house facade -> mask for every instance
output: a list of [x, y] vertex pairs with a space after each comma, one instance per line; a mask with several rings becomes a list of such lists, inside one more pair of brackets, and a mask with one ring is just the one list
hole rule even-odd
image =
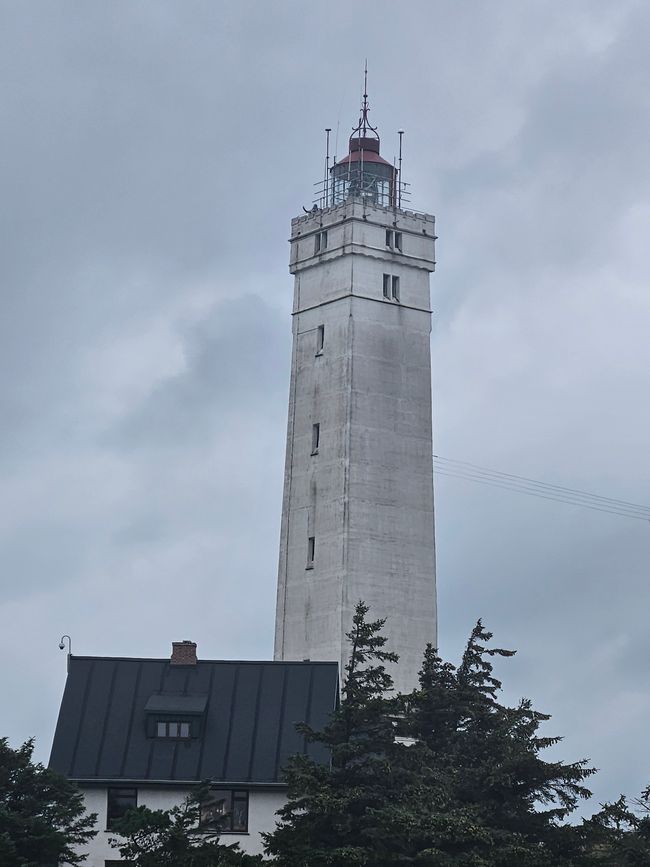
[[219, 824], [224, 842], [238, 842], [243, 850], [254, 855], [263, 852], [262, 832], [273, 829], [276, 812], [286, 800], [281, 771], [290, 755], [302, 753], [327, 762], [326, 752], [296, 732], [296, 723], [305, 722], [317, 728], [324, 726], [338, 699], [338, 669], [335, 663], [303, 662], [245, 662], [198, 660], [194, 642], [175, 642], [170, 659], [71, 656], [49, 766], [78, 784], [84, 794], [87, 810], [98, 814], [97, 835], [88, 848], [87, 867], [106, 867], [120, 862], [119, 851], [110, 845], [115, 822], [131, 807], [145, 805], [153, 809], [167, 809], [182, 802], [201, 782], [209, 781], [210, 795], [202, 810], [201, 823], [209, 830]]

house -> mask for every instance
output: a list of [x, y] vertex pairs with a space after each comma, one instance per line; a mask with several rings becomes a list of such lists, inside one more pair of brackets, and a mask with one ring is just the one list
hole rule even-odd
[[89, 849], [87, 867], [105, 867], [119, 863], [119, 852], [108, 844], [115, 821], [136, 804], [165, 809], [180, 803], [201, 781], [210, 781], [211, 797], [201, 819], [207, 824], [225, 818], [224, 841], [235, 842], [252, 855], [263, 851], [261, 832], [273, 829], [275, 813], [285, 800], [282, 768], [291, 754], [304, 753], [327, 762], [327, 753], [320, 745], [308, 744], [296, 730], [296, 723], [303, 721], [316, 728], [324, 726], [338, 699], [338, 665], [333, 662], [259, 662], [198, 660], [194, 642], [174, 642], [170, 659], [71, 656], [49, 766], [78, 784], [83, 791], [88, 811], [98, 813], [98, 834]]

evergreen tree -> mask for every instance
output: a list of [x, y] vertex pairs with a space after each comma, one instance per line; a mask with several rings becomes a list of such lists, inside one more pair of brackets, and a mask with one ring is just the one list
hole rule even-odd
[[600, 811], [583, 824], [589, 841], [590, 859], [588, 863], [602, 867], [650, 867], [650, 787], [642, 793], [641, 797], [630, 802], [622, 795], [616, 802], [605, 804]]
[[283, 867], [318, 867], [343, 865], [461, 867], [585, 867], [594, 863], [593, 830], [566, 822], [580, 801], [591, 794], [583, 783], [594, 771], [583, 762], [544, 761], [541, 753], [560, 739], [539, 735], [540, 724], [548, 719], [525, 699], [513, 708], [499, 702], [501, 684], [493, 672], [492, 657], [510, 657], [513, 652], [486, 646], [492, 636], [478, 623], [471, 635], [459, 667], [442, 661], [432, 646], [426, 649], [418, 690], [407, 696], [390, 697], [392, 682], [383, 665], [396, 657], [384, 649], [385, 639], [379, 634], [384, 621], [366, 622], [367, 606], [358, 604], [350, 634], [351, 650], [340, 706], [322, 733], [301, 727], [308, 740], [328, 747], [332, 764], [324, 765], [304, 756], [293, 757], [287, 770], [288, 798], [276, 831], [266, 836], [267, 851]]
[[32, 760], [34, 746], [31, 739], [15, 750], [10, 747], [5, 737], [0, 742], [0, 864], [32, 867], [63, 862], [73, 865], [80, 864], [86, 857], [75, 852], [75, 847], [87, 844], [97, 832], [93, 830], [96, 814], [86, 814], [82, 793], [69, 781]]
[[569, 764], [545, 761], [540, 754], [561, 739], [540, 736], [537, 729], [549, 716], [534, 710], [529, 700], [522, 700], [515, 708], [499, 703], [500, 682], [493, 674], [492, 657], [511, 657], [514, 652], [485, 646], [492, 637], [479, 622], [473, 630], [458, 669], [442, 660], [430, 645], [426, 650], [420, 677], [420, 688], [408, 697], [403, 730], [415, 741], [410, 758], [422, 768], [420, 818], [409, 838], [409, 848], [424, 863], [439, 865], [484, 865], [488, 867], [554, 867], [582, 864], [584, 838], [581, 831], [564, 822], [582, 798], [591, 796], [583, 782], [594, 772], [583, 760]]
[[240, 850], [238, 844], [224, 845], [219, 842], [219, 829], [200, 829], [201, 804], [208, 794], [208, 786], [203, 786], [179, 805], [167, 810], [154, 810], [141, 806], [128, 811], [115, 827], [121, 839], [114, 838], [110, 840], [111, 845], [119, 851], [122, 858], [134, 867], [206, 867], [247, 867], [261, 863], [261, 857], [247, 855]]
[[367, 622], [368, 607], [360, 602], [356, 608], [350, 634], [350, 658], [346, 667], [341, 703], [323, 732], [316, 732], [306, 725], [298, 727], [310, 742], [322, 744], [330, 751], [331, 763], [326, 765], [303, 755], [292, 757], [287, 768], [288, 798], [286, 805], [279, 811], [280, 821], [275, 831], [265, 836], [267, 852], [283, 867], [321, 867], [325, 865], [388, 865], [400, 863], [393, 853], [393, 844], [386, 834], [383, 816], [398, 809], [400, 796], [408, 782], [408, 771], [399, 761], [403, 746], [395, 743], [395, 715], [398, 703], [387, 696], [392, 688], [392, 680], [383, 663], [397, 661], [397, 655], [384, 650], [386, 640], [380, 633], [384, 621]]

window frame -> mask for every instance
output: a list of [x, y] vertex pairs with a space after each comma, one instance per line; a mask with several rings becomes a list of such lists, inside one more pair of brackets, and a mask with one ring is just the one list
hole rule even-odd
[[391, 280], [391, 299], [397, 302], [401, 301], [400, 300], [400, 280], [399, 275], [392, 275]]
[[403, 232], [387, 228], [386, 231], [385, 242], [385, 246], [394, 251], [396, 250], [400, 252], [402, 251], [402, 242]]
[[[113, 831], [115, 822], [120, 820], [129, 810], [137, 808], [138, 804], [138, 789], [135, 787], [113, 786], [108, 786], [106, 792], [106, 830]], [[113, 809], [111, 809], [111, 793], [118, 793], [119, 792], [124, 793], [128, 792], [133, 794], [133, 804], [122, 809], [118, 815], [115, 814], [115, 803], [113, 803]], [[125, 795], [120, 796], [125, 798]]]
[[[220, 834], [249, 834], [250, 791], [245, 789], [233, 789], [211, 788], [208, 796], [208, 800], [200, 805], [199, 818], [199, 831], [208, 832], [216, 832]], [[206, 822], [204, 818], [204, 809], [210, 806], [210, 801], [218, 802], [220, 793], [228, 797], [221, 800], [228, 805], [228, 809], [223, 811], [220, 815], [227, 820], [222, 823], [215, 818]], [[236, 804], [244, 804], [244, 821], [235, 827]]]
[[[192, 738], [193, 734], [193, 726], [191, 720], [183, 719], [160, 718], [156, 720], [156, 727], [154, 737], [158, 739], [173, 740], [188, 740]], [[171, 726], [176, 726], [176, 733], [171, 733]], [[161, 727], [164, 727], [164, 733], [161, 733]], [[186, 733], [183, 733], [184, 726]]]
[[328, 233], [327, 229], [321, 229], [315, 233], [314, 240], [314, 255], [322, 252], [327, 249], [328, 245]]
[[325, 324], [320, 324], [322, 325], [317, 326], [316, 333], [316, 350], [315, 355], [317, 356], [322, 355], [324, 350], [325, 330]]
[[383, 296], [386, 300], [390, 300], [391, 278], [391, 274], [383, 273], [383, 279], [382, 288]]

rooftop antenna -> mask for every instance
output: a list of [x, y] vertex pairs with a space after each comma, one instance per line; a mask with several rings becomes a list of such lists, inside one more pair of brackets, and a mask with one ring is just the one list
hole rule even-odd
[[398, 172], [398, 207], [401, 208], [402, 179], [402, 141], [404, 133], [403, 129], [398, 129], [399, 141], [399, 149]]
[[367, 82], [368, 67], [367, 66], [367, 59], [366, 57], [364, 68], [364, 85], [363, 102], [362, 111], [363, 127], [363, 131], [364, 137], [367, 130], [367, 119], [368, 105]]
[[369, 108], [367, 86], [368, 72], [367, 59], [364, 66], [364, 91], [362, 97], [361, 110], [361, 114], [358, 125], [353, 128], [353, 136], [356, 134], [359, 138], [366, 137], [369, 132], [379, 139], [377, 128], [372, 126], [368, 119]]
[[58, 646], [60, 650], [65, 650], [65, 641], [67, 638], [68, 645], [67, 666], [67, 670], [69, 671], [71, 652], [71, 637], [65, 633], [61, 638]]
[[336, 155], [338, 151], [338, 142], [340, 123], [340, 109], [339, 111], [339, 116], [337, 120], [337, 125], [335, 139], [335, 143], [333, 161], [334, 165], [336, 162]]
[[329, 172], [330, 150], [330, 138], [331, 128], [325, 128], [326, 136], [326, 157], [325, 172], [324, 195], [324, 206], [329, 207]]

